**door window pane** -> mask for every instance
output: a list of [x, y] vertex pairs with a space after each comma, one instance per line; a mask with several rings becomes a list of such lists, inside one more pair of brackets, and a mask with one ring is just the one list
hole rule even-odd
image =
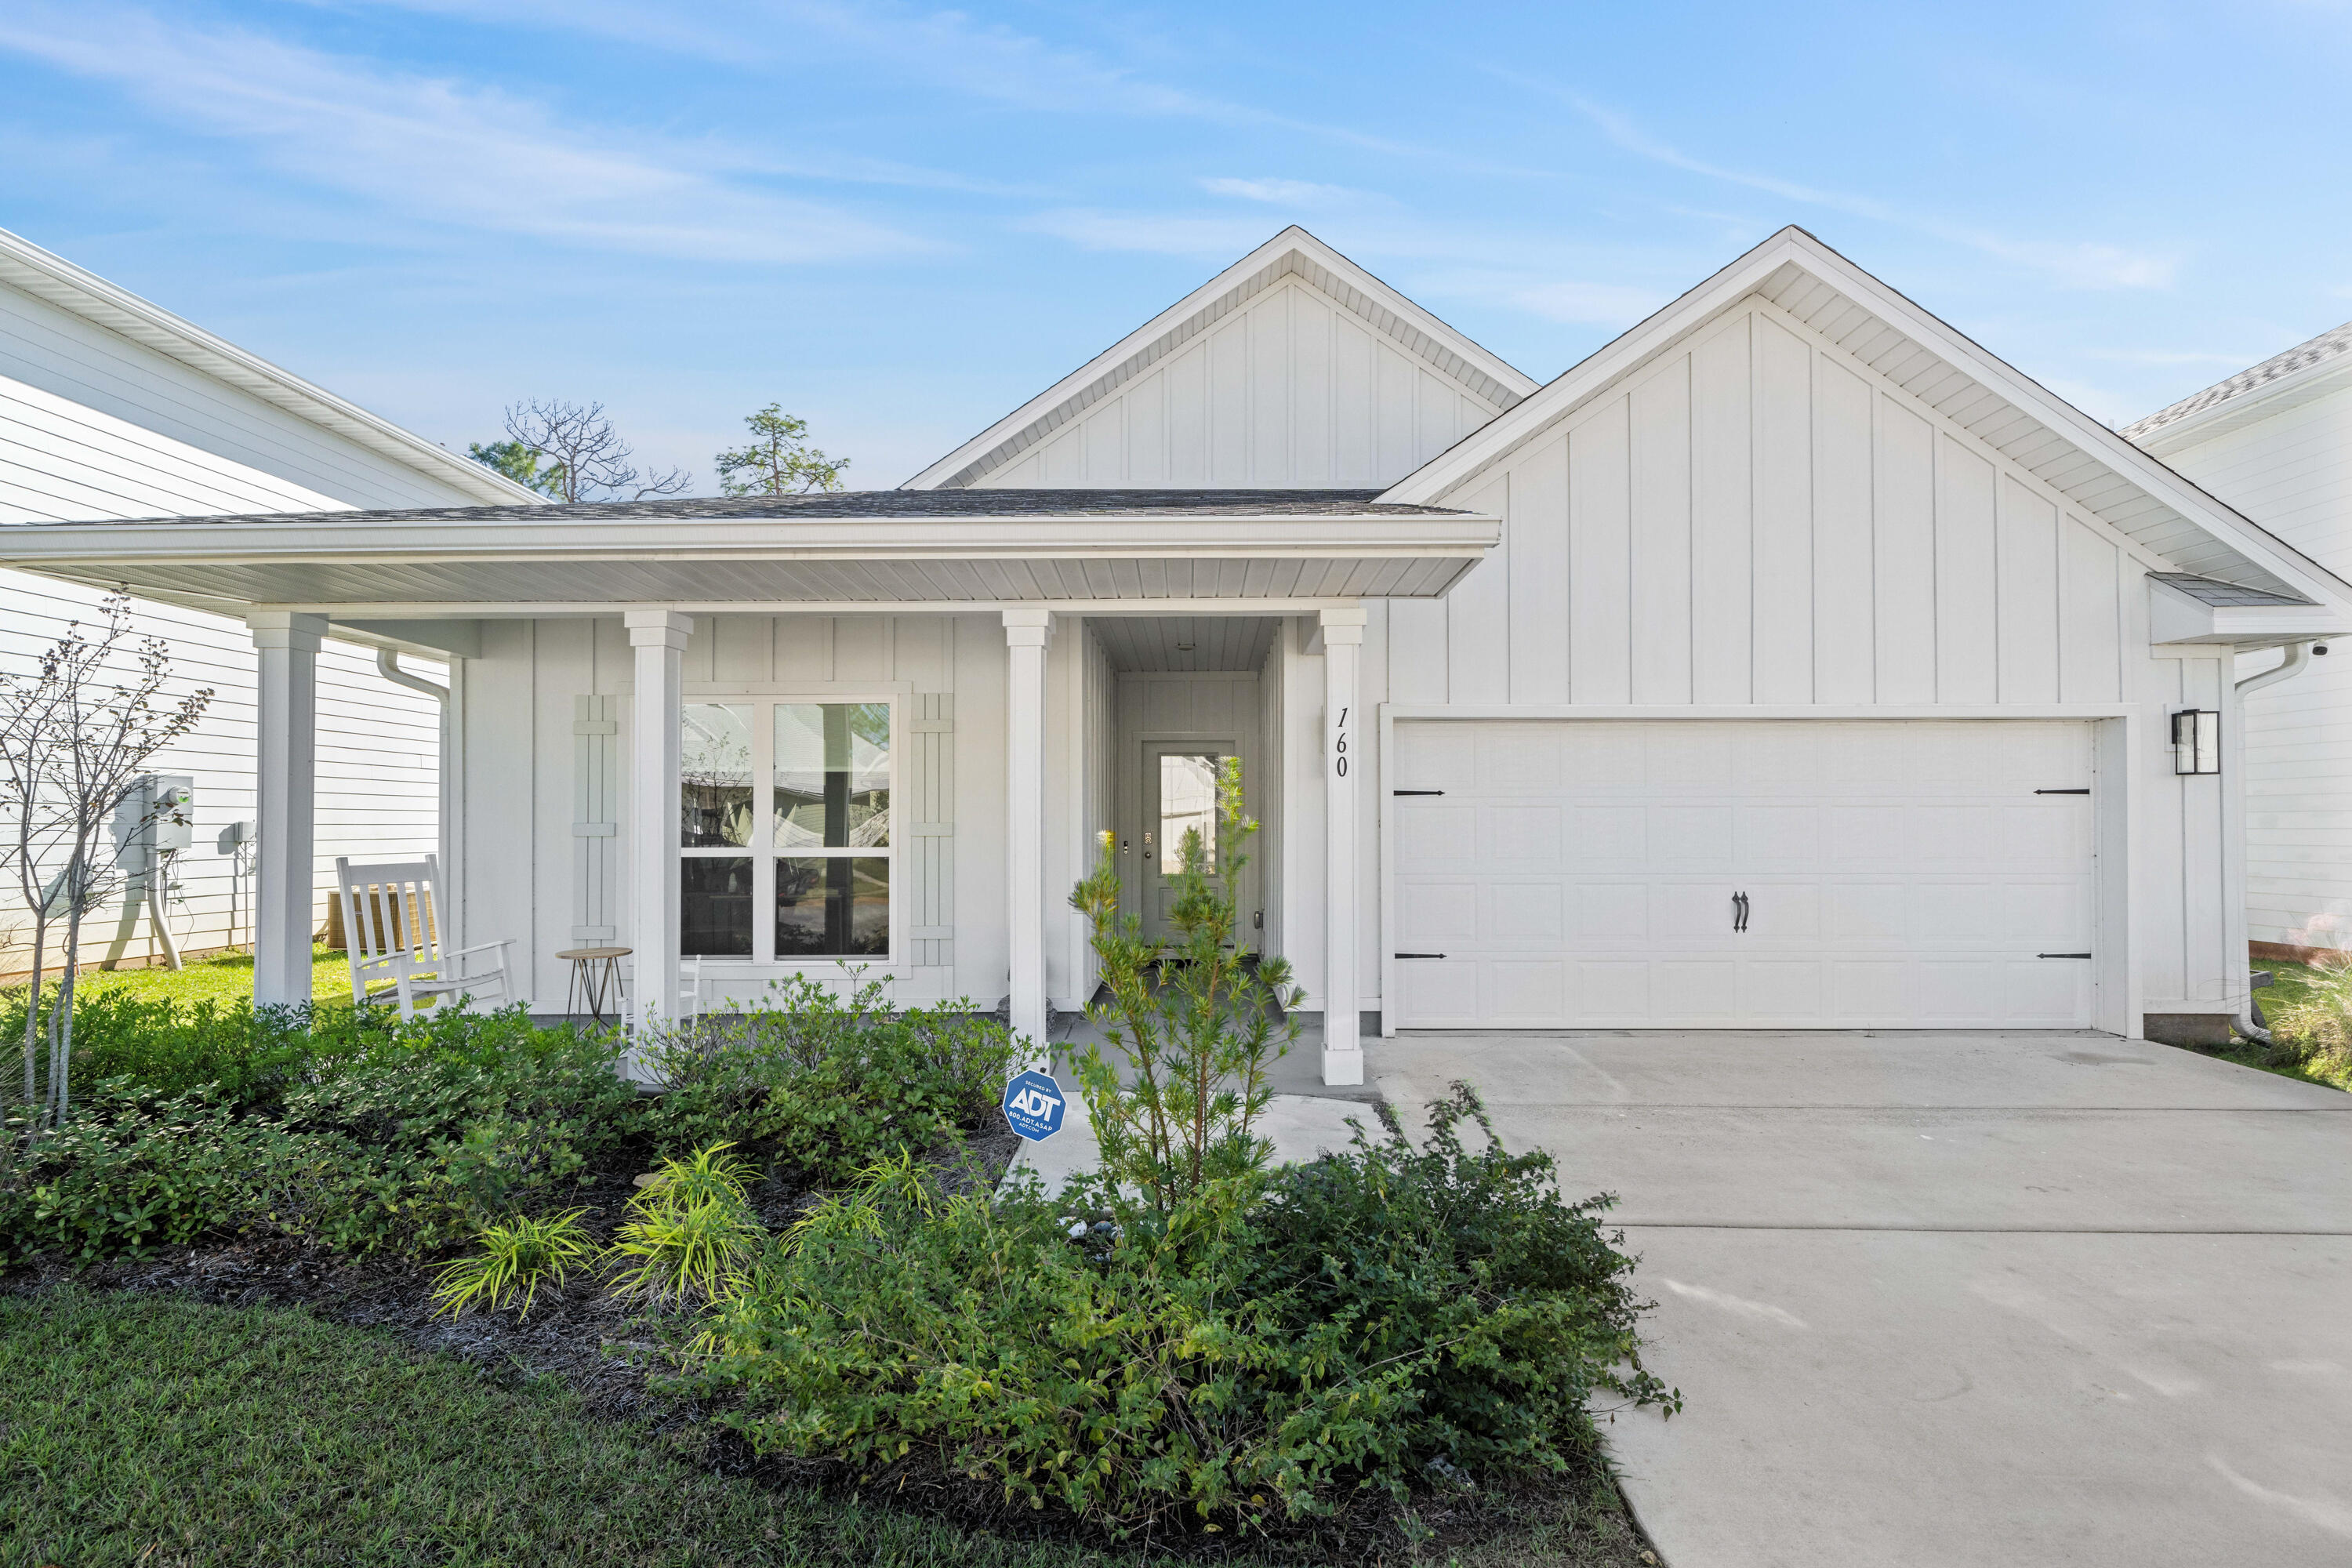
[[747, 957], [752, 953], [752, 859], [748, 857], [694, 857], [681, 859], [681, 951], [682, 955]]
[[1188, 832], [1198, 832], [1203, 847], [1203, 868], [1213, 874], [1216, 869], [1217, 757], [1213, 755], [1163, 753], [1160, 759], [1159, 824], [1160, 835], [1160, 874], [1172, 877], [1183, 869], [1183, 836]]
[[689, 703], [684, 706], [681, 722], [681, 845], [685, 847], [750, 847], [752, 841], [752, 787], [751, 708], [747, 705]]
[[889, 860], [877, 857], [797, 857], [779, 858], [776, 863], [775, 951], [777, 957], [887, 955], [889, 937]]
[[884, 847], [889, 844], [889, 708], [886, 703], [778, 703], [774, 709], [773, 807], [778, 850], [822, 847]]

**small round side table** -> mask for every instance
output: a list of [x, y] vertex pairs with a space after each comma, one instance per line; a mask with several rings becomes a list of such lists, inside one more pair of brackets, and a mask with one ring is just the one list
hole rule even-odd
[[618, 1004], [621, 989], [619, 960], [631, 954], [632, 949], [625, 946], [602, 946], [559, 951], [554, 956], [573, 965], [567, 994], [566, 1014], [576, 1015], [579, 1002], [585, 1000], [592, 1020], [601, 1025], [608, 1000]]

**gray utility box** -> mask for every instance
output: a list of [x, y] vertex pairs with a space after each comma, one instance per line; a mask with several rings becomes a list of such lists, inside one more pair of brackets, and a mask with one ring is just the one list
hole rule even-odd
[[118, 847], [117, 863], [127, 869], [144, 870], [150, 852], [184, 851], [194, 847], [194, 781], [191, 774], [145, 774], [118, 808], [113, 827]]

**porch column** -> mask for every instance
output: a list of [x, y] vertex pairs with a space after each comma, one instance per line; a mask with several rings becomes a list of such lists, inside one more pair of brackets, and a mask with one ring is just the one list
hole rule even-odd
[[299, 1006], [311, 1001], [316, 705], [316, 658], [328, 625], [324, 616], [280, 611], [253, 611], [247, 617], [257, 655], [257, 824], [255, 896], [255, 1005]]
[[693, 626], [691, 616], [654, 607], [624, 612], [635, 659], [631, 746], [631, 906], [628, 922], [635, 990], [631, 1013], [642, 1034], [676, 1012], [679, 986], [680, 893], [678, 870], [683, 653]]
[[1008, 648], [1008, 867], [1011, 1027], [1029, 1064], [1044, 1064], [1049, 1054], [1045, 991], [1044, 845], [1045, 707], [1046, 651], [1053, 627], [1050, 610], [1026, 605], [1002, 611]]
[[1359, 942], [1360, 905], [1358, 804], [1363, 747], [1360, 737], [1370, 730], [1359, 710], [1359, 667], [1368, 612], [1359, 607], [1326, 609], [1319, 616], [1325, 647], [1327, 931], [1322, 1078], [1328, 1085], [1360, 1085], [1365, 1080], [1360, 1031]]

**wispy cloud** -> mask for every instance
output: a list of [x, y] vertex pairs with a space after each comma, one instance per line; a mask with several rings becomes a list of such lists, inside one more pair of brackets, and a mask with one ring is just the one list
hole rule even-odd
[[1623, 327], [1643, 319], [1665, 303], [1667, 296], [1657, 290], [1632, 286], [1568, 280], [1538, 283], [1506, 290], [1503, 298], [1541, 318], [1567, 324]]
[[1292, 179], [1265, 178], [1203, 177], [1197, 184], [1211, 194], [1271, 205], [1309, 208], [1340, 205], [1364, 199], [1364, 194], [1341, 186]]
[[1561, 100], [1591, 122], [1612, 145], [1653, 163], [1806, 205], [1841, 212], [1916, 232], [2037, 270], [2069, 287], [2101, 289], [2151, 289], [2170, 286], [2178, 263], [2168, 256], [2099, 243], [2020, 239], [1859, 195], [1760, 174], [1729, 168], [1696, 157], [1643, 131], [1629, 116], [1545, 82], [1497, 69], [1494, 73], [1519, 86]]
[[0, 47], [76, 75], [110, 81], [157, 116], [184, 128], [245, 142], [276, 172], [424, 219], [588, 247], [709, 261], [803, 262], [926, 249], [923, 241], [837, 208], [760, 188], [756, 179], [774, 171], [721, 147], [564, 123], [539, 102], [442, 78], [395, 73], [247, 30], [187, 26], [140, 10], [20, 3], [0, 10]]
[[1228, 264], [1273, 237], [1265, 218], [1122, 212], [1078, 208], [1042, 212], [1024, 221], [1023, 227], [1070, 241], [1090, 250], [1133, 252], [1209, 258]]

